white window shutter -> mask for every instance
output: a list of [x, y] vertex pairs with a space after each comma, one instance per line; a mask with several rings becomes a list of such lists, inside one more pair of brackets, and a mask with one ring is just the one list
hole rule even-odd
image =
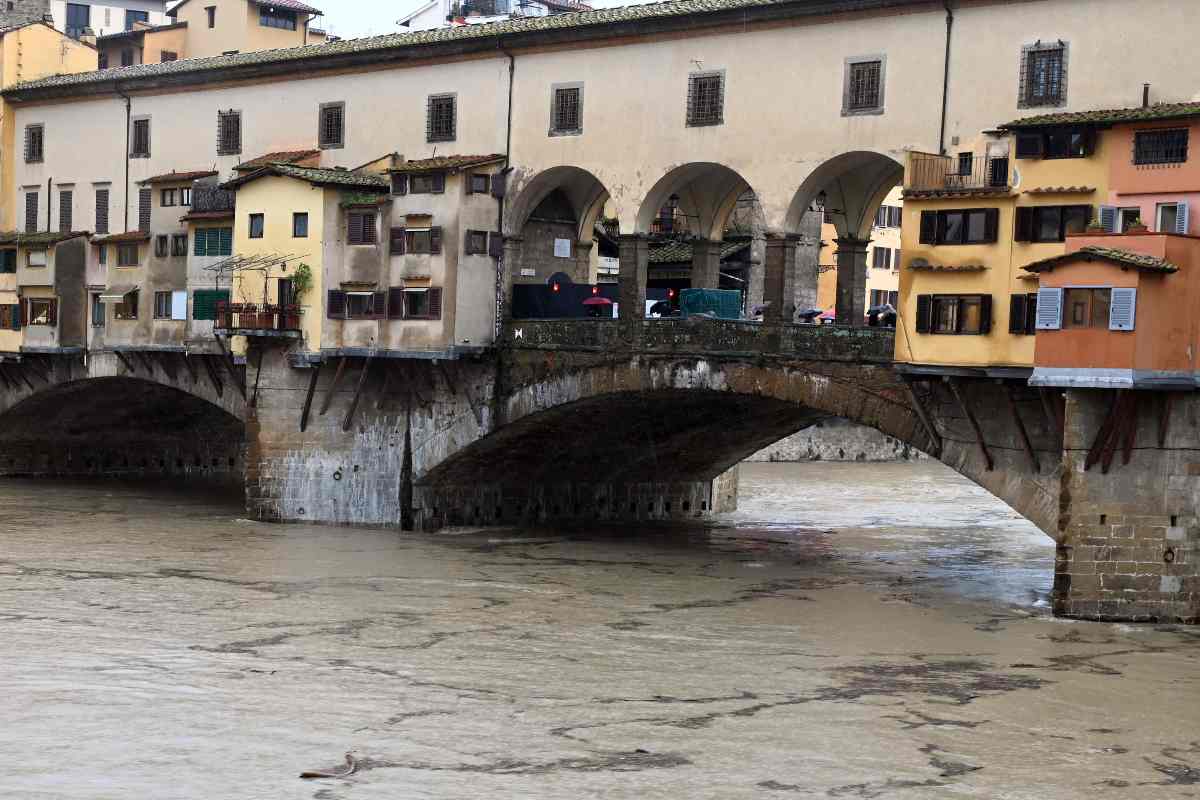
[[1136, 306], [1136, 288], [1112, 288], [1111, 295], [1109, 329], [1116, 331], [1133, 331], [1135, 326]]
[[1186, 235], [1189, 229], [1189, 207], [1187, 202], [1179, 201], [1176, 207], [1176, 224], [1174, 233]]
[[1101, 205], [1099, 208], [1099, 220], [1101, 225], [1106, 232], [1113, 233], [1118, 232], [1118, 209], [1114, 206]]
[[172, 292], [171, 317], [172, 320], [186, 320], [187, 316], [187, 292], [183, 290]]
[[1038, 293], [1036, 315], [1036, 330], [1057, 330], [1062, 328], [1063, 288], [1039, 288]]

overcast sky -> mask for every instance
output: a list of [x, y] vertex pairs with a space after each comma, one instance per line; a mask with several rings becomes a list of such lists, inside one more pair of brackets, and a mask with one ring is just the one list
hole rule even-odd
[[[357, 38], [394, 32], [401, 30], [396, 24], [397, 19], [424, 4], [428, 0], [338, 0], [334, 2], [306, 1], [327, 13], [317, 24], [328, 29], [329, 32], [344, 38]], [[599, 0], [590, 4], [596, 7], [609, 7], [634, 4], [650, 0]]]

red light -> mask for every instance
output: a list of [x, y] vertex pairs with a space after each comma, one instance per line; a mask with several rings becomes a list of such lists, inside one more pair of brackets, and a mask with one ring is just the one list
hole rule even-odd
[[552, 292], [557, 293], [560, 291], [560, 286], [558, 282], [552, 284]]
[[673, 299], [675, 296], [675, 290], [673, 289], [668, 289], [668, 299]]
[[591, 290], [592, 295], [598, 295], [599, 293], [599, 287], [597, 286], [593, 286], [592, 285]]

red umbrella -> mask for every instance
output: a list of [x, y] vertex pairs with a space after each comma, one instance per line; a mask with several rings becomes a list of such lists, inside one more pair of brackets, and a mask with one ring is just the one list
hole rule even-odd
[[612, 305], [613, 301], [605, 297], [597, 296], [591, 296], [582, 301], [582, 304], [586, 306], [601, 306]]

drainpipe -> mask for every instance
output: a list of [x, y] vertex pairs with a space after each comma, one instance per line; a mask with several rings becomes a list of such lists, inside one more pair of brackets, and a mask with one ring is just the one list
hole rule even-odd
[[47, 182], [46, 207], [47, 215], [47, 226], [46, 231], [49, 232], [52, 230], [52, 222], [51, 218], [52, 208], [52, 187], [53, 179], [48, 177]]
[[[506, 132], [506, 138], [503, 163], [501, 173], [507, 182], [507, 175], [511, 172], [510, 159], [512, 131], [513, 101], [515, 66], [515, 56], [504, 48], [502, 40], [498, 39], [497, 49], [508, 58], [508, 78]], [[509, 301], [504, 295], [505, 285], [504, 272], [507, 268], [503, 251], [497, 261], [496, 280], [496, 293], [499, 300], [497, 304], [497, 317], [494, 323], [494, 334], [497, 340], [500, 336], [503, 322], [502, 306]], [[503, 238], [504, 222], [504, 208], [507, 195], [507, 184], [505, 184], [505, 197], [499, 197], [497, 229], [499, 234]]]
[[941, 113], [939, 133], [939, 155], [945, 155], [946, 124], [948, 100], [948, 91], [950, 75], [950, 63], [952, 32], [954, 20], [954, 16], [952, 8], [952, 0], [945, 0], [946, 22], [943, 84], [941, 103]]
[[125, 157], [124, 200], [123, 232], [128, 232], [129, 202], [130, 147], [131, 107], [131, 98], [117, 87], [115, 92], [125, 100], [126, 120]]

